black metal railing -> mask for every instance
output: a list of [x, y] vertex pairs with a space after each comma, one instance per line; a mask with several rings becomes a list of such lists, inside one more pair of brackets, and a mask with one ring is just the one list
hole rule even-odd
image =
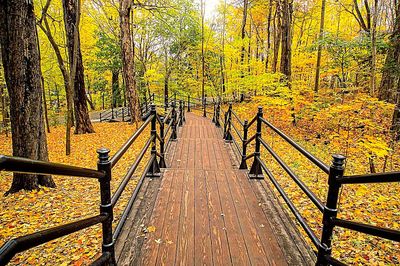
[[[100, 186], [100, 214], [92, 217], [20, 237], [14, 238], [6, 242], [0, 249], [0, 265], [5, 265], [18, 253], [66, 235], [73, 233], [100, 223], [102, 224], [102, 254], [92, 265], [116, 265], [114, 249], [114, 244], [119, 235], [135, 201], [144, 181], [145, 177], [160, 177], [160, 168], [166, 168], [165, 152], [170, 142], [177, 139], [177, 128], [183, 125], [185, 118], [184, 106], [181, 100], [178, 106], [174, 100], [168, 112], [161, 115], [157, 112], [155, 103], [150, 105], [148, 118], [110, 159], [110, 150], [103, 148], [97, 150], [98, 156], [98, 170], [23, 158], [0, 155], [0, 171], [6, 171], [10, 172], [74, 176], [98, 179]], [[110, 183], [112, 179], [113, 169], [139, 136], [142, 136], [150, 125], [150, 134], [141, 150], [116, 190], [112, 195]], [[114, 230], [112, 225], [114, 214], [114, 208], [149, 149], [150, 149], [150, 157], [126, 206]], [[159, 143], [157, 149], [157, 140]]]
[[[220, 119], [221, 102], [216, 102], [214, 108], [215, 112], [212, 121], [218, 126], [223, 124], [223, 137], [227, 142], [231, 142], [240, 156], [240, 169], [247, 169], [247, 162], [250, 158], [254, 158], [247, 176], [252, 179], [264, 179], [264, 173], [266, 174], [285, 202], [296, 219], [312, 242], [316, 249], [317, 258], [316, 265], [346, 265], [331, 256], [333, 230], [335, 226], [395, 241], [400, 242], [400, 231], [360, 223], [337, 218], [337, 211], [340, 187], [346, 184], [356, 184], [400, 182], [400, 172], [383, 173], [348, 176], [344, 176], [345, 164], [346, 157], [339, 155], [333, 155], [333, 160], [331, 166], [328, 166], [315, 156], [309, 152], [280, 130], [263, 117], [263, 110], [260, 106], [256, 115], [252, 118], [250, 122], [246, 120], [242, 121], [238, 115], [233, 111], [232, 104], [229, 104], [227, 109], [224, 113], [224, 120]], [[283, 160], [262, 137], [262, 131], [263, 127], [267, 127], [298, 151], [314, 165], [323, 172], [328, 175], [328, 191], [325, 203], [320, 199], [313, 192], [296, 174]], [[322, 214], [322, 233], [319, 238], [308, 224], [288, 195], [273, 174], [268, 168], [265, 162], [261, 158], [261, 147], [265, 148], [272, 157], [303, 192]], [[252, 141], [256, 142], [254, 152], [248, 154], [247, 148]], [[255, 134], [248, 138], [248, 133], [253, 124], [256, 126]]]

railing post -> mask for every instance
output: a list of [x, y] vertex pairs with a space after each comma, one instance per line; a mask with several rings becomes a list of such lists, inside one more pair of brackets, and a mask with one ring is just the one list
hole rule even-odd
[[179, 117], [178, 126], [182, 126], [183, 124], [183, 101], [181, 100], [179, 100]]
[[231, 120], [232, 114], [232, 103], [230, 103], [228, 109], [228, 110], [226, 114], [226, 124], [225, 126], [226, 128], [224, 136], [225, 141], [232, 141], [231, 129], [231, 125], [232, 119]]
[[213, 113], [212, 122], [215, 123], [216, 113], [216, 103], [213, 98]]
[[263, 110], [261, 106], [258, 107], [257, 119], [257, 123], [255, 145], [254, 161], [249, 172], [249, 178], [252, 179], [262, 179], [264, 178], [259, 160], [260, 160], [260, 140], [261, 136], [262, 124], [261, 118], [263, 117]]
[[146, 94], [144, 96], [145, 112], [143, 113], [147, 113], [148, 111], [148, 106]]
[[169, 106], [168, 105], [168, 96], [166, 93], [164, 96], [164, 106], [165, 114], [167, 111]]
[[102, 235], [103, 233], [102, 253], [109, 252], [111, 256], [110, 258], [109, 265], [116, 265], [114, 245], [113, 235], [112, 230], [113, 212], [113, 208], [111, 204], [111, 188], [110, 184], [111, 178], [111, 163], [109, 159], [109, 154], [110, 150], [105, 148], [101, 148], [97, 150], [98, 156], [98, 161], [97, 165], [99, 171], [103, 171], [106, 175], [104, 177], [99, 179], [100, 187], [100, 194], [101, 200], [100, 209], [100, 213], [107, 215], [107, 219], [102, 222]]
[[207, 95], [205, 95], [205, 97], [203, 99], [203, 117], [206, 117], [206, 111], [207, 99]]
[[242, 156], [241, 163], [239, 169], [247, 169], [246, 156], [247, 152], [247, 148], [248, 130], [248, 120], [244, 120], [243, 130], [243, 134], [242, 151]]
[[99, 115], [100, 122], [102, 122], [102, 112], [100, 112]]
[[177, 138], [177, 118], [176, 105], [174, 101], [172, 104], [172, 125], [171, 140], [176, 140]]
[[155, 103], [151, 104], [150, 115], [154, 115], [153, 116], [151, 123], [151, 137], [153, 138], [151, 152], [151, 156], [155, 157], [151, 166], [147, 174], [148, 177], [160, 177], [160, 172], [161, 174], [159, 163], [158, 165], [157, 156], [156, 146], [157, 136], [156, 138], [157, 131], [156, 133], [157, 114], [155, 104], [153, 104]]
[[220, 114], [220, 101], [218, 101], [216, 107], [216, 114], [215, 125], [216, 127], [220, 127], [220, 120], [219, 122]]
[[166, 168], [165, 157], [165, 147], [164, 149], [165, 143], [164, 125], [164, 119], [162, 116], [160, 119], [161, 124], [160, 125], [160, 139], [161, 137], [160, 146], [160, 154], [159, 167], [162, 168]]
[[346, 158], [342, 155], [332, 155], [333, 159], [332, 164], [330, 167], [328, 183], [329, 185], [326, 204], [323, 211], [323, 224], [321, 240], [321, 245], [318, 249], [318, 252], [316, 265], [329, 265], [326, 261], [325, 256], [331, 254], [331, 243], [334, 226], [331, 221], [337, 216], [337, 206], [339, 195], [340, 188], [341, 184], [337, 182], [337, 179], [343, 177], [344, 173], [345, 167], [344, 168]]
[[186, 104], [188, 104], [187, 108], [187, 112], [191, 112], [190, 107], [190, 96], [188, 93], [188, 103]]
[[125, 120], [125, 114], [124, 113], [125, 107], [122, 107], [122, 122], [126, 121]]

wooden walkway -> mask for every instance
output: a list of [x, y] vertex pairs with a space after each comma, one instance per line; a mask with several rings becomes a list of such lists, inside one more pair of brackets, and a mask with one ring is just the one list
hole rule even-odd
[[[247, 171], [238, 170], [237, 163], [228, 144], [223, 141], [221, 131], [208, 119], [188, 113], [186, 123], [182, 129], [173, 150], [168, 159], [169, 165], [164, 171], [162, 179], [152, 183], [154, 187], [143, 197], [154, 200], [154, 204], [148, 203], [141, 214], [136, 214], [125, 227], [134, 227], [135, 221], [139, 219], [135, 224], [143, 231], [145, 227], [150, 232], [138, 234], [140, 229], [129, 232], [130, 228], [125, 229], [125, 242], [117, 244], [117, 255], [119, 255], [119, 265], [280, 265], [286, 265], [294, 263], [309, 264], [307, 258], [300, 254], [297, 259], [293, 260], [293, 250], [287, 248], [275, 231], [273, 222], [264, 208], [255, 184], [259, 180], [248, 180]], [[302, 251], [295, 248], [297, 254]], [[132, 238], [136, 239], [134, 244]]]

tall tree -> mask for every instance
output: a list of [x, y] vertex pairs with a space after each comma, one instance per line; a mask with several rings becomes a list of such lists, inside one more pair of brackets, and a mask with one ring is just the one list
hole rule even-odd
[[120, 8], [119, 12], [120, 18], [121, 44], [122, 61], [123, 69], [123, 77], [125, 82], [126, 90], [129, 106], [132, 116], [132, 122], [136, 123], [140, 120], [139, 101], [136, 87], [135, 72], [134, 56], [135, 50], [134, 44], [132, 39], [131, 22], [131, 14], [133, 1], [129, 0], [120, 0]]
[[74, 101], [75, 132], [77, 134], [93, 133], [94, 129], [91, 123], [88, 111], [84, 77], [84, 70], [80, 45], [79, 25], [80, 19], [80, 0], [63, 0], [64, 20], [67, 42], [70, 70], [74, 63], [76, 64], [74, 71], [75, 73], [71, 78], [73, 83]]
[[243, 11], [241, 29], [240, 33], [241, 41], [241, 52], [240, 56], [241, 70], [241, 76], [243, 79], [244, 75], [244, 70], [243, 72], [245, 53], [245, 47], [244, 40], [246, 36], [246, 28], [247, 20], [248, 4], [248, 0], [243, 0]]
[[[41, 72], [39, 62], [38, 40], [36, 28], [33, 1], [18, 0], [10, 1], [2, 0], [0, 3], [0, 41], [2, 52], [2, 58], [6, 82], [10, 100], [10, 110], [12, 137], [13, 155], [32, 159], [48, 161], [48, 156], [46, 135], [43, 118], [43, 106], [42, 97], [43, 89], [41, 83]], [[40, 185], [50, 187], [55, 187], [55, 183], [50, 176], [44, 175], [22, 174], [15, 173], [10, 190], [6, 193], [13, 193], [23, 189], [29, 190], [38, 189]]]
[[324, 30], [325, 14], [326, 4], [326, 0], [322, 0], [321, 7], [320, 26], [319, 35], [319, 39], [317, 51], [317, 56], [316, 71], [314, 87], [314, 91], [317, 92], [318, 92], [319, 86], [320, 74], [320, 70], [322, 51], [322, 42]]
[[46, 4], [42, 9], [42, 16], [37, 22], [37, 24], [40, 28], [45, 34], [49, 41], [56, 55], [58, 66], [62, 74], [63, 78], [66, 95], [67, 106], [66, 127], [66, 155], [69, 155], [71, 152], [71, 129], [73, 122], [73, 84], [70, 74], [67, 70], [66, 64], [64, 62], [61, 51], [59, 46], [56, 42], [54, 37], [49, 23], [47, 17], [49, 16], [47, 13], [51, 3], [51, 0], [47, 0]]
[[286, 75], [290, 83], [291, 79], [291, 71], [292, 41], [292, 24], [293, 4], [293, 0], [281, 0], [282, 15], [281, 30], [282, 37], [281, 40], [281, 53], [280, 72]]
[[392, 34], [391, 33], [389, 47], [387, 51], [387, 54], [382, 74], [382, 77], [379, 90], [379, 100], [385, 100], [391, 102], [395, 102], [396, 98], [396, 83], [398, 84], [400, 81], [399, 76], [400, 78], [400, 1], [397, 1], [395, 8], [395, 21]]

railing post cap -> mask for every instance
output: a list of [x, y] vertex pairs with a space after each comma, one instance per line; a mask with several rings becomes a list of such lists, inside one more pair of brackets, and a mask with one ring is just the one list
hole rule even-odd
[[346, 158], [344, 155], [339, 154], [336, 154], [332, 155], [333, 160], [332, 162], [334, 166], [343, 166], [345, 162]]
[[151, 111], [155, 111], [156, 109], [156, 107], [154, 103], [152, 103], [151, 106]]
[[100, 163], [101, 162], [108, 161], [109, 158], [109, 154], [110, 150], [104, 147], [100, 148], [95, 151], [98, 153], [98, 158]]
[[258, 113], [262, 113], [263, 111], [263, 107], [262, 106], [258, 106]]
[[245, 126], [246, 125], [248, 124], [248, 120], [246, 118], [244, 121]]

